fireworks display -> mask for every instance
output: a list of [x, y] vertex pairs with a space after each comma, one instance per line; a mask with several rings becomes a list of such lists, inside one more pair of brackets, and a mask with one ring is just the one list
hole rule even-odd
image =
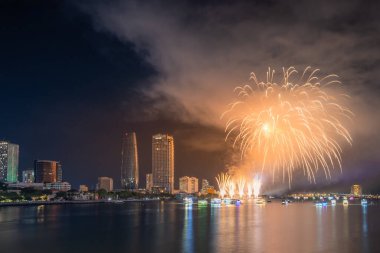
[[[310, 181], [315, 182], [316, 171], [322, 169], [326, 177], [331, 177], [330, 172], [332, 168], [342, 168], [341, 148], [340, 143], [343, 141], [351, 144], [352, 138], [344, 122], [351, 119], [353, 114], [342, 102], [349, 97], [336, 91], [340, 84], [336, 75], [329, 75], [322, 78], [318, 77], [318, 70], [311, 70], [308, 66], [301, 76], [293, 67], [284, 70], [279, 82], [275, 82], [275, 71], [268, 69], [266, 82], [259, 82], [255, 74], [251, 74], [252, 85], [246, 85], [235, 88], [237, 95], [237, 100], [230, 104], [229, 108], [221, 117], [227, 119], [226, 128], [226, 139], [233, 139], [233, 146], [240, 149], [242, 159], [251, 159], [257, 164], [259, 173], [270, 173], [274, 176], [276, 172], [282, 173], [282, 177], [288, 176], [289, 185], [292, 179], [292, 175], [295, 170], [301, 169]], [[255, 195], [258, 187], [258, 183], [251, 185], [247, 183], [248, 193], [253, 189]], [[233, 189], [230, 185], [226, 190], [226, 184], [221, 184], [225, 192]]]
[[[250, 181], [248, 177], [243, 177], [241, 176], [236, 179], [232, 177], [227, 173], [221, 173], [215, 178], [218, 184], [220, 197], [223, 198], [227, 196], [230, 198], [238, 197], [241, 199], [245, 197], [249, 198], [253, 195], [254, 198], [257, 198], [259, 195], [261, 187], [261, 179], [258, 175], [254, 176]], [[237, 193], [235, 189], [238, 189]]]

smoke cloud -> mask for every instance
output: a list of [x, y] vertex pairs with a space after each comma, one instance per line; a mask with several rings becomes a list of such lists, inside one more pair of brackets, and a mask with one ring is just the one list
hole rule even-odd
[[[292, 1], [285, 3], [254, 1], [238, 2], [230, 1], [198, 5], [192, 1], [179, 3], [175, 1], [113, 1], [108, 3], [82, 4], [81, 8], [92, 15], [96, 28], [117, 37], [122, 41], [133, 44], [136, 51], [157, 70], [157, 76], [138, 88], [150, 102], [150, 107], [145, 109], [150, 112], [148, 119], [159, 115], [190, 124], [194, 124], [217, 129], [222, 137], [224, 123], [219, 117], [233, 97], [233, 88], [248, 80], [249, 73], [254, 71], [260, 79], [264, 79], [269, 65], [280, 73], [283, 67], [294, 66], [301, 71], [308, 66], [321, 69], [321, 75], [334, 73], [338, 75], [345, 88], [352, 97], [350, 105], [356, 116], [352, 128], [354, 143], [352, 148], [345, 149], [344, 166], [353, 171], [356, 179], [361, 175], [354, 172], [366, 169], [367, 173], [378, 174], [380, 143], [378, 109], [380, 105], [378, 98], [380, 90], [380, 73], [378, 69], [380, 62], [380, 17], [377, 11], [380, 4], [370, 1]], [[218, 149], [224, 145], [195, 145], [191, 142], [194, 148]]]

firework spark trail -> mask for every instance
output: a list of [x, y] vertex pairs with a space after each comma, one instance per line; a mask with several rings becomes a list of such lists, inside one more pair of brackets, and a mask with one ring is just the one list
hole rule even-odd
[[224, 197], [227, 193], [228, 188], [230, 180], [230, 176], [226, 173], [221, 173], [217, 175], [216, 179], [218, 184], [219, 190], [219, 194], [221, 198], [225, 198]]
[[253, 192], [254, 198], [258, 198], [258, 197], [260, 193], [262, 182], [261, 183], [261, 178], [257, 175], [256, 175], [253, 180]]
[[340, 100], [349, 97], [344, 94], [335, 95], [331, 88], [340, 85], [336, 75], [331, 75], [321, 78], [317, 76], [318, 70], [312, 71], [310, 67], [306, 68], [300, 78], [295, 79], [297, 71], [292, 67], [287, 70], [283, 69], [283, 78], [279, 84], [274, 81], [274, 71], [268, 70], [266, 82], [259, 82], [255, 74], [251, 73], [252, 86], [248, 85], [235, 88], [237, 95], [237, 100], [229, 105], [229, 109], [222, 114], [222, 118], [227, 118], [226, 129], [226, 139], [232, 138], [234, 146], [238, 146], [241, 151], [241, 156], [247, 159], [251, 157], [260, 165], [261, 173], [268, 172], [274, 176], [276, 172], [282, 171], [283, 180], [287, 174], [290, 186], [293, 172], [298, 169], [302, 169], [309, 181], [315, 182], [315, 173], [322, 168], [327, 178], [331, 177], [330, 169], [337, 167], [342, 168], [341, 148], [338, 142], [342, 140], [351, 144], [352, 140], [350, 133], [344, 125], [343, 120], [352, 118], [353, 114], [348, 108], [341, 104]]
[[230, 179], [228, 185], [228, 194], [230, 198], [233, 198], [235, 194], [235, 183], [234, 181]]
[[243, 198], [244, 194], [244, 191], [246, 182], [245, 178], [241, 176], [240, 178], [239, 176], [239, 179], [237, 183], [238, 189], [238, 191], [240, 198]]
[[253, 191], [252, 184], [248, 182], [247, 185], [247, 196], [249, 199], [252, 195]]

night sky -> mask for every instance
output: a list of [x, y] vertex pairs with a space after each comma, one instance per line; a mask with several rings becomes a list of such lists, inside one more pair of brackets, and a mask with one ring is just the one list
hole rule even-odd
[[186, 175], [213, 180], [214, 176], [228, 164], [228, 150], [219, 116], [233, 96], [232, 91], [235, 86], [247, 80], [251, 71], [264, 74], [269, 65], [281, 71], [282, 67], [295, 66], [300, 69], [310, 66], [321, 69], [322, 73], [336, 73], [352, 97], [352, 106], [356, 116], [352, 126], [354, 141], [352, 147], [343, 147], [343, 173], [335, 172], [331, 180], [320, 180], [316, 186], [296, 180], [293, 190], [326, 189], [346, 191], [353, 182], [363, 184], [365, 192], [380, 191], [380, 136], [378, 132], [380, 125], [379, 109], [380, 81], [380, 5], [374, 1], [283, 1], [182, 1], [80, 1], [5, 1], [0, 2], [0, 56], [1, 112], [0, 137], [20, 145], [20, 170], [31, 168], [35, 159], [60, 160], [63, 165], [64, 179], [72, 183], [74, 188], [83, 183], [95, 187], [97, 176], [111, 176], [119, 186], [121, 156], [121, 138], [124, 131], [135, 131], [137, 135], [140, 169], [140, 180], [145, 186], [145, 175], [151, 168], [151, 135], [161, 131], [175, 135], [175, 178]]

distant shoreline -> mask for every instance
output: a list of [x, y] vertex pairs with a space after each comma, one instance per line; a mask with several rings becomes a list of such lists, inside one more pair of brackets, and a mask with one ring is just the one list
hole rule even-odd
[[41, 201], [21, 202], [4, 202], [0, 203], [0, 207], [22, 206], [29, 206], [48, 205], [64, 205], [69, 204], [67, 205], [76, 204], [101, 204], [105, 203], [114, 204], [122, 204], [128, 202], [143, 202], [160, 201], [157, 199], [150, 199], [146, 200], [142, 199], [130, 199], [128, 200], [117, 200], [119, 201], [111, 200], [112, 201], [104, 200], [98, 200], [78, 201]]

